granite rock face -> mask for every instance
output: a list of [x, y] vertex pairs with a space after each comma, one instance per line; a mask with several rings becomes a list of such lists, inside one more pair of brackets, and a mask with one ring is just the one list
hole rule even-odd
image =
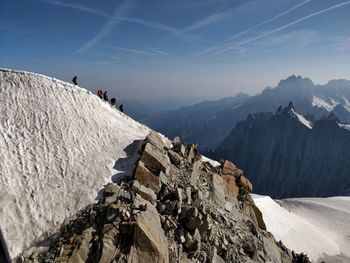
[[[296, 113], [293, 104], [278, 110], [275, 114], [267, 113], [251, 114], [245, 121], [238, 123], [225, 140], [215, 151], [210, 153], [211, 157], [218, 159], [222, 158], [231, 160], [248, 175], [254, 186], [254, 192], [259, 194], [268, 195], [274, 198], [303, 197], [312, 197], [345, 196], [350, 193], [350, 163], [345, 160], [350, 154], [350, 131], [346, 125], [338, 124], [339, 120], [333, 114], [312, 123]], [[242, 180], [249, 189], [251, 187]]]

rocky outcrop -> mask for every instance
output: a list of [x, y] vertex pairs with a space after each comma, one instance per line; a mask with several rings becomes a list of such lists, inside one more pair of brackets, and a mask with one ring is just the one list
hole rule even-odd
[[252, 189], [251, 183], [233, 163], [225, 161], [215, 166], [202, 160], [196, 145], [184, 145], [176, 138], [171, 148], [167, 147], [156, 133], [152, 132], [145, 141], [140, 154], [140, 158], [135, 167], [133, 180], [116, 184], [108, 184], [104, 190], [103, 197], [95, 204], [88, 207], [69, 220], [62, 228], [61, 232], [50, 240], [51, 245], [44, 250], [31, 249], [18, 258], [22, 262], [121, 262], [129, 263], [148, 262], [259, 262], [308, 262], [307, 258], [302, 261], [297, 261], [300, 255], [294, 254], [281, 244], [276, 242], [271, 234], [267, 232], [262, 215], [249, 194]]

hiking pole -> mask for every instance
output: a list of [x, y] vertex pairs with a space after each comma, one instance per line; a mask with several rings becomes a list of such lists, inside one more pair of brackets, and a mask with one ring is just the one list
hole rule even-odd
[[9, 254], [4, 238], [2, 234], [1, 229], [0, 230], [0, 262], [3, 263], [3, 262], [6, 263], [11, 263], [11, 260]]

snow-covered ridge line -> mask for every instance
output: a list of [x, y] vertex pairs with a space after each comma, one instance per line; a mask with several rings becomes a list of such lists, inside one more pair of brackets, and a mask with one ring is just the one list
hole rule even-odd
[[307, 128], [312, 129], [312, 123], [309, 121], [305, 119], [305, 117], [300, 114], [296, 113], [293, 108], [289, 112], [291, 116], [297, 118], [299, 122], [306, 126]]
[[[81, 92], [86, 93], [90, 95], [95, 95], [98, 100], [101, 101], [101, 106], [104, 107], [108, 107], [108, 109], [110, 105], [102, 100], [94, 93], [78, 85], [74, 85], [74, 84], [63, 80], [48, 76], [43, 74], [26, 71], [21, 70], [17, 70], [6, 68], [0, 68], [0, 72], [4, 72], [20, 74], [37, 77], [39, 77], [43, 79], [49, 80], [53, 82], [58, 84], [62, 84], [64, 87], [76, 92]], [[140, 124], [139, 122], [130, 117], [126, 114], [121, 113], [125, 119]], [[163, 139], [164, 140], [168, 143], [168, 139], [164, 135], [159, 133]], [[149, 128], [147, 125], [142, 123], [143, 126], [145, 126]]]
[[49, 76], [43, 74], [26, 71], [21, 70], [17, 70], [5, 68], [0, 68], [0, 71], [5, 72], [20, 74], [29, 75], [46, 79], [50, 80], [54, 82], [59, 83], [66, 86], [76, 90], [85, 92], [89, 94], [93, 94], [92, 92], [86, 89], [68, 82], [53, 77], [49, 77]]
[[344, 124], [338, 123], [338, 126], [343, 129], [349, 130], [350, 132], [350, 124]]

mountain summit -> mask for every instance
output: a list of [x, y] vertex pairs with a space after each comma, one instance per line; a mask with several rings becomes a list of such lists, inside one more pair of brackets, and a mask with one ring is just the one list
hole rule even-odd
[[339, 119], [332, 113], [325, 117], [313, 122], [297, 112], [293, 104], [289, 103], [287, 107], [278, 109], [275, 114], [267, 113], [251, 114], [245, 121], [239, 122], [229, 135], [215, 151], [212, 157], [219, 159], [224, 158], [234, 162], [245, 171], [254, 184], [256, 192], [278, 198], [316, 196], [323, 196], [350, 195], [350, 180], [348, 176], [350, 169], [349, 163], [344, 160], [345, 156], [350, 156], [350, 138], [349, 125], [339, 123]]
[[[334, 80], [329, 82], [325, 85], [316, 85], [308, 78], [293, 75], [279, 82], [275, 88], [266, 88], [259, 94], [241, 99], [236, 98], [230, 103], [225, 104], [220, 100], [207, 105], [206, 111], [198, 113], [197, 109], [199, 104], [191, 107], [186, 107], [186, 115], [179, 114], [185, 109], [163, 113], [161, 118], [157, 118], [153, 115], [144, 121], [152, 127], [171, 137], [178, 135], [186, 142], [197, 143], [203, 149], [213, 149], [219, 146], [239, 121], [245, 120], [250, 113], [269, 112], [275, 112], [280, 105], [287, 105], [291, 100], [300, 114], [304, 115], [311, 114], [317, 119], [332, 112], [336, 114], [342, 123], [350, 123], [350, 81], [344, 80]], [[186, 117], [191, 115], [191, 119]]]

